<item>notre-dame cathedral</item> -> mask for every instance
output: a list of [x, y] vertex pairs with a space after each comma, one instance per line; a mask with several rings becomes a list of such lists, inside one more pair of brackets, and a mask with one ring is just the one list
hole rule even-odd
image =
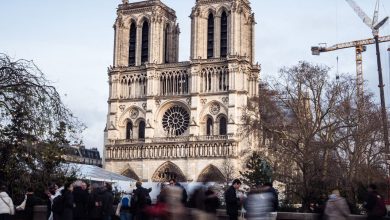
[[249, 0], [196, 0], [190, 16], [191, 22], [191, 42], [190, 61], [178, 62], [180, 28], [177, 23], [175, 11], [159, 0], [149, 0], [131, 3], [123, 0], [117, 10], [117, 18], [114, 25], [115, 34], [114, 45], [114, 64], [108, 69], [109, 83], [109, 92], [107, 122], [105, 132], [104, 167], [109, 170], [138, 180], [159, 182], [174, 178], [180, 181], [225, 181], [225, 175], [223, 171], [226, 160], [230, 160], [235, 172], [243, 167], [245, 151], [252, 148], [257, 142], [252, 140], [254, 136], [240, 135], [240, 127], [244, 123], [243, 118], [244, 110], [250, 98], [258, 95], [260, 68], [254, 61], [255, 21]]

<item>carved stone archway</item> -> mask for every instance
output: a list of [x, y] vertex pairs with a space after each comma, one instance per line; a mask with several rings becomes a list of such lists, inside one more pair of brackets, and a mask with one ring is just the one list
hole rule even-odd
[[137, 181], [140, 181], [140, 179], [136, 173], [131, 168], [127, 168], [126, 170], [121, 173], [121, 175], [131, 178]]
[[176, 181], [181, 182], [185, 182], [187, 181], [185, 176], [179, 167], [173, 163], [169, 161], [168, 161], [164, 163], [155, 171], [155, 172], [152, 177], [152, 181], [155, 182], [167, 182], [171, 179], [176, 179]]
[[205, 168], [198, 177], [197, 182], [225, 182], [226, 180], [224, 176], [219, 169], [215, 166], [211, 164]]

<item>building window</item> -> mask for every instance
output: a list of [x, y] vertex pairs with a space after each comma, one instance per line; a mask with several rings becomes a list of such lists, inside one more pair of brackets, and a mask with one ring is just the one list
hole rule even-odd
[[139, 139], [145, 139], [145, 122], [143, 121], [142, 120], [139, 124], [139, 135], [138, 133]]
[[207, 40], [207, 58], [212, 58], [214, 55], [214, 17], [212, 13], [210, 13], [208, 19]]
[[131, 121], [128, 121], [126, 127], [126, 139], [129, 140], [133, 138], [133, 126]]
[[133, 66], [135, 65], [136, 57], [136, 32], [137, 32], [135, 23], [133, 21], [130, 27], [130, 31], [129, 48], [129, 66]]
[[206, 131], [207, 136], [211, 136], [213, 133], [213, 122], [212, 118], [209, 117], [207, 120]]
[[148, 62], [149, 48], [149, 25], [147, 21], [145, 20], [143, 24], [142, 31], [142, 38], [141, 59], [141, 63], [143, 63]]
[[179, 136], [185, 133], [188, 129], [190, 120], [190, 116], [186, 109], [180, 106], [176, 105], [168, 109], [164, 114], [162, 120], [162, 125], [168, 137], [169, 136]]
[[226, 135], [227, 133], [227, 121], [225, 117], [221, 117], [219, 121], [219, 135]]
[[168, 48], [169, 40], [169, 32], [168, 34], [170, 27], [168, 23], [165, 29], [165, 34], [164, 39], [165, 37], [164, 41], [165, 39], [164, 45], [164, 49], [165, 63], [169, 63], [169, 52]]
[[224, 11], [221, 16], [221, 43], [220, 41], [221, 47], [220, 49], [221, 57], [225, 58], [227, 57], [227, 53], [228, 37], [228, 21], [226, 12]]

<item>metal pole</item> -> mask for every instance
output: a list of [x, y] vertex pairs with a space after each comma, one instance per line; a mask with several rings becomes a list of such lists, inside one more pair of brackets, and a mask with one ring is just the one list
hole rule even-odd
[[383, 127], [383, 131], [385, 147], [386, 156], [385, 160], [387, 161], [389, 159], [389, 154], [390, 150], [389, 145], [388, 126], [388, 121], [387, 117], [385, 101], [384, 92], [384, 86], [383, 81], [381, 64], [380, 51], [378, 38], [378, 34], [374, 36], [376, 47], [377, 61], [378, 69], [379, 83], [378, 87], [380, 88], [381, 110], [382, 119]]
[[[389, 175], [387, 178], [387, 200], [390, 201], [390, 166], [389, 159], [390, 159], [389, 157], [388, 159], [389, 155], [387, 155], [386, 159], [388, 171], [388, 175]], [[386, 50], [388, 51], [389, 61], [389, 74], [390, 72], [390, 47]], [[390, 153], [390, 148], [389, 151], [386, 153]]]

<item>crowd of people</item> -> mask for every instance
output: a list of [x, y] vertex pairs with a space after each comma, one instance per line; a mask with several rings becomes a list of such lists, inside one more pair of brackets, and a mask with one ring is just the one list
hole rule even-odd
[[[116, 219], [125, 220], [181, 220], [185, 219], [204, 220], [210, 220], [217, 219], [217, 209], [221, 208], [221, 203], [218, 192], [214, 185], [209, 186], [205, 184], [198, 187], [189, 195], [184, 187], [174, 179], [171, 179], [168, 184], [162, 184], [161, 190], [154, 203], [150, 197], [151, 188], [147, 189], [143, 187], [141, 182], [136, 182], [135, 188], [126, 193], [122, 193], [120, 200], [115, 200], [111, 184], [107, 183], [103, 185], [94, 184], [89, 185], [82, 181], [70, 182], [65, 183], [62, 187], [53, 184], [46, 190], [47, 200], [47, 220], [112, 220]], [[239, 179], [235, 179], [223, 195], [229, 220], [245, 219], [252, 220], [270, 220], [275, 218], [278, 207], [278, 194], [271, 183], [257, 184], [244, 194], [239, 191], [242, 184]], [[20, 205], [14, 206], [13, 201], [7, 193], [5, 186], [0, 186], [0, 220], [10, 220], [15, 211], [19, 211], [23, 214], [21, 218], [27, 220], [33, 220], [34, 214], [34, 207], [37, 203], [33, 188], [28, 188], [23, 201]], [[323, 212], [324, 219], [341, 220], [348, 219], [350, 212], [347, 202], [340, 194], [339, 190], [333, 190], [330, 194]], [[364, 205], [367, 211], [367, 220], [382, 219], [387, 213], [383, 198], [377, 193], [375, 184], [368, 187], [368, 196]]]

